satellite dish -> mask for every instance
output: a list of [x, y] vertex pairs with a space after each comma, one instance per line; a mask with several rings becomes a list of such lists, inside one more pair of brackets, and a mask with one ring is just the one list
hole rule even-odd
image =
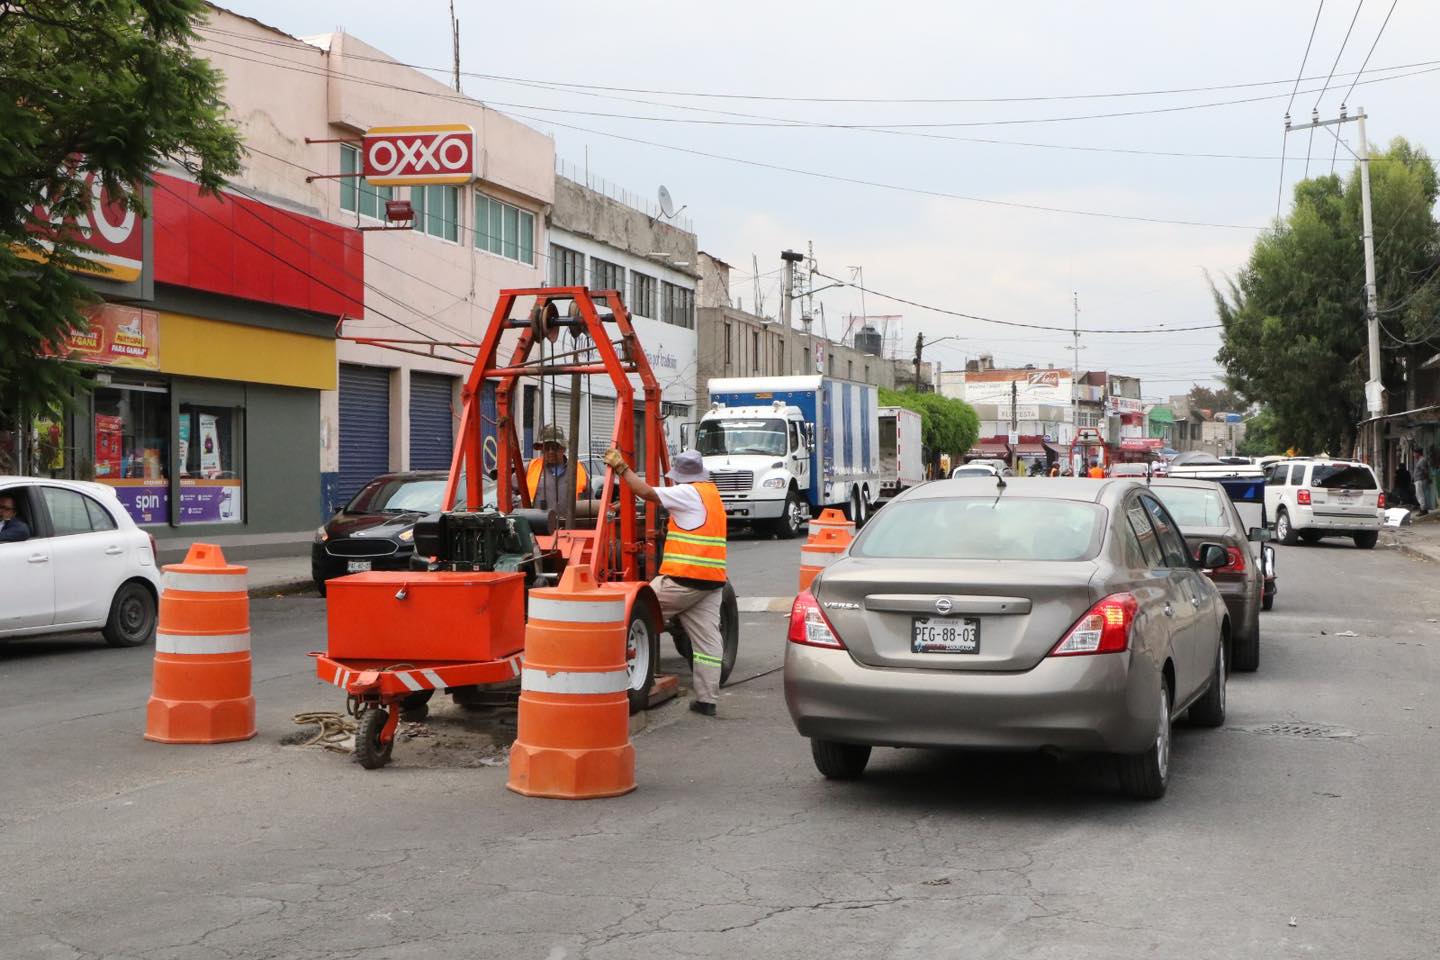
[[658, 203], [662, 214], [667, 220], [675, 215], [675, 207], [670, 193], [664, 185], [660, 185], [658, 192]]

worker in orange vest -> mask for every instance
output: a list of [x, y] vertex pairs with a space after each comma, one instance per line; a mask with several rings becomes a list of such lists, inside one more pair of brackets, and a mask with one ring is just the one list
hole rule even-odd
[[1105, 477], [1105, 470], [1101, 465], [1098, 458], [1092, 462], [1088, 472], [1089, 478], [1102, 479]]
[[[536, 507], [561, 511], [559, 492], [567, 468], [566, 439], [560, 428], [552, 425], [542, 428], [534, 445], [540, 452], [540, 456], [533, 458], [527, 466], [526, 485], [532, 505]], [[582, 464], [576, 464], [576, 498], [583, 498], [588, 484], [588, 477]]]
[[689, 709], [706, 716], [715, 717], [723, 654], [720, 619], [722, 591], [726, 581], [726, 547], [727, 523], [724, 505], [699, 452], [692, 449], [677, 454], [666, 477], [673, 485], [653, 487], [628, 467], [621, 453], [612, 447], [604, 456], [605, 463], [621, 475], [631, 491], [641, 498], [664, 507], [669, 515], [663, 559], [652, 587], [659, 601], [664, 622], [677, 616], [691, 640], [693, 700]]

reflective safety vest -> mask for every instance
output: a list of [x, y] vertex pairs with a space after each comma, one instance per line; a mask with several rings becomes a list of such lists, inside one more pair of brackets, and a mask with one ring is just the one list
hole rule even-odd
[[[529, 496], [533, 503], [537, 493], [543, 467], [543, 458], [538, 457], [531, 460], [527, 468], [526, 483]], [[587, 474], [582, 464], [576, 463], [576, 496], [583, 498], [588, 480]]]
[[700, 482], [691, 484], [699, 494], [706, 513], [705, 521], [692, 531], [681, 528], [672, 516], [668, 522], [663, 559], [659, 570], [660, 574], [675, 577], [722, 582], [726, 581], [726, 543], [727, 521], [723, 503], [715, 483]]

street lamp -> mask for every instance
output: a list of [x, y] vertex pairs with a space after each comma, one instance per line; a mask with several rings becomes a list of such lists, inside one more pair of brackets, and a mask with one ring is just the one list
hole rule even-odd
[[[917, 334], [914, 362], [914, 387], [916, 392], [920, 393], [920, 375], [923, 349], [927, 344], [923, 332]], [[928, 346], [951, 340], [969, 339], [959, 335], [952, 335], [928, 341]]]

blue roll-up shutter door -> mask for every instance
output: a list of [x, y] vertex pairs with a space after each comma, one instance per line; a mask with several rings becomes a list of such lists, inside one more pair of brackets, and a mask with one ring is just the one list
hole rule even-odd
[[340, 455], [339, 477], [335, 493], [337, 505], [347, 503], [370, 479], [389, 470], [389, 421], [390, 371], [386, 369], [345, 364], [339, 365], [339, 433]]
[[414, 372], [410, 377], [410, 436], [409, 440], [410, 470], [449, 469], [453, 449], [452, 378], [441, 375]]

